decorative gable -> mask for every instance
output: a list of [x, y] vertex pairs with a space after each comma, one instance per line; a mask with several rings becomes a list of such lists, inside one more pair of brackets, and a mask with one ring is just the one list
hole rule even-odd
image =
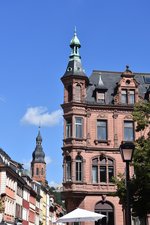
[[128, 65], [126, 68], [126, 71], [122, 73], [121, 78], [121, 79], [117, 84], [116, 91], [116, 95], [114, 97], [114, 103], [117, 104], [131, 104], [131, 105], [138, 101], [138, 83], [134, 78], [134, 74], [130, 71]]

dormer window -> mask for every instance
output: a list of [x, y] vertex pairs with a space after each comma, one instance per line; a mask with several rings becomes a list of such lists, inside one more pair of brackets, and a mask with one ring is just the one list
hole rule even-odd
[[97, 92], [96, 95], [96, 99], [98, 103], [105, 103], [105, 93], [101, 92]]
[[107, 86], [106, 88], [105, 86], [102, 79], [101, 74], [99, 77], [98, 83], [94, 86], [96, 86], [94, 91], [94, 95], [97, 103], [104, 104], [105, 102], [105, 94], [107, 90]]
[[124, 104], [134, 104], [135, 102], [135, 90], [132, 90], [125, 89], [121, 90], [121, 103]]
[[135, 91], [133, 90], [129, 90], [129, 102], [130, 104], [134, 104], [135, 102]]
[[125, 104], [126, 102], [127, 104], [127, 90], [122, 90], [121, 93], [121, 103]]

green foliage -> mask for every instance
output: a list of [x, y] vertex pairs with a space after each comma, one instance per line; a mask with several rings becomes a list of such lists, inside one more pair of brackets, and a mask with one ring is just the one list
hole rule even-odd
[[115, 195], [117, 195], [120, 199], [120, 205], [121, 203], [124, 207], [126, 200], [126, 193], [125, 180], [124, 175], [120, 173], [117, 177], [113, 177], [113, 181], [116, 185], [117, 186], [117, 190]]
[[62, 201], [61, 196], [61, 192], [58, 191], [54, 188], [56, 187], [49, 187], [50, 191], [54, 197], [55, 201], [55, 202], [64, 207], [64, 203]]
[[150, 138], [149, 136], [146, 140], [144, 137], [142, 137], [138, 139], [136, 143], [136, 148], [134, 154], [133, 164], [134, 166], [135, 176], [131, 181], [131, 192], [133, 197], [132, 202], [133, 209], [135, 214], [142, 217], [142, 215], [147, 215], [145, 214], [150, 213]]
[[143, 130], [147, 127], [149, 126], [149, 122], [150, 108], [150, 102], [147, 102], [141, 101], [136, 104], [135, 105], [133, 113], [133, 118], [137, 123], [137, 125], [136, 130], [139, 131]]
[[[150, 214], [150, 134], [149, 130], [147, 130], [147, 135], [145, 132], [145, 136], [146, 137], [142, 136], [135, 142], [135, 148], [133, 160], [134, 171], [135, 173], [134, 177], [131, 178], [129, 187], [130, 191], [130, 197], [131, 197], [130, 201], [132, 209], [132, 212], [134, 216], [145, 217], [149, 212]], [[136, 121], [137, 125], [136, 129], [138, 132], [143, 131], [147, 128], [148, 129], [149, 129], [149, 124], [150, 106], [150, 102], [139, 102], [139, 103], [135, 105], [133, 115], [134, 121]], [[124, 206], [126, 202], [126, 195], [125, 180], [123, 176], [124, 175], [118, 175], [118, 177], [114, 179], [114, 181], [117, 186], [117, 195], [118, 195], [120, 199], [120, 203]]]

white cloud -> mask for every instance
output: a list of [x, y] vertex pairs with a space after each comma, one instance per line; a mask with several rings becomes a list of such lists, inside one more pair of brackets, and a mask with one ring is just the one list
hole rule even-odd
[[6, 103], [6, 101], [4, 97], [2, 96], [0, 96], [0, 100], [1, 102]]
[[23, 163], [24, 170], [25, 169], [26, 169], [30, 170], [31, 163], [31, 159], [29, 160], [23, 160], [22, 164]]
[[49, 156], [45, 156], [45, 159], [46, 165], [49, 165], [52, 161], [50, 157]]
[[[27, 159], [23, 160], [23, 163], [22, 161], [24, 169], [26, 169], [30, 170], [31, 164], [32, 159], [26, 160]], [[46, 165], [49, 165], [52, 161], [50, 157], [49, 156], [45, 156], [45, 159]]]
[[54, 188], [62, 187], [62, 184], [59, 184], [54, 181], [50, 181], [49, 184], [50, 187], [56, 187]]
[[28, 108], [25, 114], [21, 120], [22, 123], [26, 124], [30, 124], [38, 126], [40, 125], [43, 126], [53, 126], [57, 124], [61, 121], [62, 117], [62, 110], [57, 110], [50, 113], [48, 111], [46, 107], [39, 106], [41, 107], [32, 107]]

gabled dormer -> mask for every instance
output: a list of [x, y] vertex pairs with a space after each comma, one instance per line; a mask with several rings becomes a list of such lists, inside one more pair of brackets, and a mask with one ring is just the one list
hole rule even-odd
[[134, 79], [134, 75], [130, 69], [129, 71], [129, 66], [126, 66], [126, 70], [122, 73], [120, 81], [117, 83], [116, 90], [116, 94], [114, 98], [114, 104], [118, 104], [131, 105], [135, 104], [138, 100], [138, 82]]
[[107, 89], [104, 84], [102, 78], [100, 74], [99, 77], [98, 83], [99, 84], [95, 85], [94, 95], [97, 103], [104, 104], [106, 101], [106, 95]]

